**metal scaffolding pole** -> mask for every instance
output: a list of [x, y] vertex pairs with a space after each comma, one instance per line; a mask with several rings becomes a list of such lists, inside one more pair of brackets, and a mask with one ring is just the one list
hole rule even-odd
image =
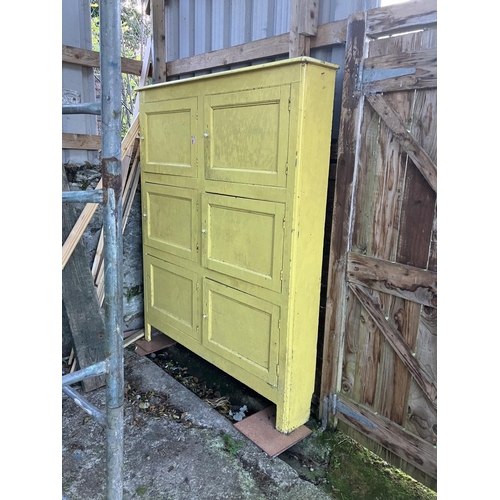
[[106, 376], [107, 452], [107, 500], [121, 500], [123, 493], [123, 414], [124, 392], [123, 355], [123, 259], [122, 224], [122, 184], [121, 161], [121, 87], [122, 83], [120, 49], [121, 35], [120, 8], [120, 0], [101, 0], [100, 5], [100, 62], [101, 74], [102, 166], [104, 218], [103, 222], [104, 240], [105, 311], [106, 349], [108, 361], [108, 372]]
[[[123, 266], [122, 213], [121, 130], [121, 88], [122, 82], [120, 48], [121, 44], [121, 9], [120, 0], [101, 0], [99, 9], [100, 23], [101, 115], [102, 155], [101, 164], [103, 189], [94, 192], [74, 193], [63, 193], [63, 203], [70, 202], [103, 203], [104, 264], [105, 296], [104, 303], [105, 315], [106, 361], [84, 368], [73, 374], [63, 376], [63, 391], [100, 423], [106, 427], [106, 465], [107, 469], [106, 500], [121, 500], [123, 496], [123, 444], [124, 400], [123, 333]], [[106, 372], [106, 410], [105, 414], [88, 402], [69, 385]], [[76, 106], [63, 106], [63, 114], [99, 114], [95, 103]]]

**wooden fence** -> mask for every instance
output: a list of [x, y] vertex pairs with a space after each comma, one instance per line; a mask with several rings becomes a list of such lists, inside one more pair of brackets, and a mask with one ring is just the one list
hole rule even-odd
[[341, 429], [369, 448], [429, 486], [437, 487], [437, 385], [436, 381], [437, 253], [436, 199], [437, 181], [436, 158], [437, 53], [436, 48], [437, 31], [436, 6], [435, 2], [417, 2], [356, 13], [350, 17], [347, 30], [346, 57], [330, 250], [320, 399], [325, 418], [335, 421]]

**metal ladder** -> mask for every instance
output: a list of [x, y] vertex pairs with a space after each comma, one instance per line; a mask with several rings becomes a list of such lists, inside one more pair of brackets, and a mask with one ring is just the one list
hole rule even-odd
[[[122, 225], [122, 183], [121, 160], [121, 90], [122, 80], [120, 51], [121, 33], [121, 11], [120, 0], [101, 0], [99, 12], [100, 20], [100, 33], [101, 103], [97, 102], [86, 104], [63, 105], [63, 114], [88, 114], [101, 115], [102, 157], [101, 161], [102, 173], [102, 189], [92, 191], [72, 192], [63, 192], [62, 203], [102, 203], [104, 211], [103, 217], [105, 288], [104, 310], [105, 314], [106, 360], [66, 375], [62, 376], [62, 391], [106, 428], [107, 500], [121, 500], [123, 495], [123, 416], [124, 394], [123, 349], [123, 254]], [[85, 379], [104, 374], [106, 382], [106, 409], [104, 413], [89, 402], [70, 386]]]

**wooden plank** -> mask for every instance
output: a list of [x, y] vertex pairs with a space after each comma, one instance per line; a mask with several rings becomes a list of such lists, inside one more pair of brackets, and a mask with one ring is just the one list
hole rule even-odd
[[362, 80], [365, 93], [369, 93], [416, 89], [433, 88], [437, 87], [437, 49], [429, 49], [421, 51], [407, 52], [365, 58]]
[[158, 83], [165, 82], [167, 77], [166, 50], [165, 12], [165, 0], [151, 0], [152, 33], [153, 47], [153, 60], [152, 77], [153, 83]]
[[[407, 412], [404, 425], [408, 430], [435, 445], [437, 444], [437, 412], [428, 401], [416, 383], [412, 379], [407, 404]], [[437, 365], [436, 361], [437, 345], [437, 310], [429, 307], [422, 307], [418, 327], [418, 335], [416, 338], [415, 350], [417, 358], [426, 371], [433, 378], [437, 380]]]
[[346, 301], [348, 294], [347, 284], [345, 278], [347, 253], [350, 249], [350, 217], [351, 201], [355, 185], [355, 173], [358, 116], [360, 112], [360, 93], [354, 86], [360, 67], [364, 51], [365, 15], [362, 11], [350, 16], [347, 31], [347, 39], [342, 98], [342, 109], [339, 138], [335, 189], [329, 262], [327, 297], [325, 315], [323, 358], [323, 368], [321, 381], [320, 414], [326, 411], [324, 401], [333, 392], [337, 392], [341, 382], [345, 329], [344, 329]]
[[[85, 67], [100, 68], [100, 53], [95, 51], [64, 45], [62, 45], [62, 62], [65, 63], [77, 64]], [[121, 57], [121, 72], [123, 73], [135, 75], [141, 75], [142, 62], [139, 60], [135, 60], [127, 58]]]
[[[423, 269], [427, 267], [430, 260], [429, 253], [432, 249], [431, 240], [434, 233], [435, 221], [436, 194], [409, 158], [407, 168], [400, 222], [397, 262]], [[426, 327], [427, 319], [435, 316], [436, 309], [406, 301], [402, 321], [402, 334], [421, 365], [431, 378], [436, 380], [436, 333], [435, 326]], [[417, 142], [422, 145], [432, 161], [436, 162], [437, 152], [435, 137], [436, 133], [436, 89], [413, 92], [411, 115], [402, 117], [404, 123]], [[408, 388], [407, 404], [408, 412], [405, 418], [405, 426], [424, 439], [435, 443], [436, 408], [430, 402], [416, 382], [405, 369], [401, 369], [397, 375]], [[430, 37], [421, 34], [405, 35], [402, 49], [411, 50], [418, 48], [416, 44], [420, 42], [420, 50], [428, 45], [435, 46], [435, 32]], [[392, 106], [399, 111], [396, 102], [388, 99]]]
[[417, 167], [434, 191], [437, 191], [437, 169], [436, 165], [422, 147], [406, 129], [405, 125], [401, 120], [396, 112], [384, 98], [382, 95], [368, 95], [366, 98], [371, 105], [378, 113], [394, 136], [399, 142], [405, 151], [412, 159], [416, 167]]
[[420, 90], [433, 89], [437, 88], [437, 75], [433, 68], [417, 68], [414, 74], [409, 76], [402, 76], [378, 81], [371, 83], [364, 83], [363, 88], [365, 94], [382, 93], [394, 92], [404, 90], [410, 91], [415, 90]]
[[124, 340], [124, 348], [130, 345], [140, 339], [144, 337], [145, 331], [144, 333], [144, 329], [140, 329], [126, 338]]
[[[406, 413], [407, 388], [405, 379], [400, 380], [398, 376], [401, 368], [408, 375], [406, 368], [394, 351], [394, 350], [384, 337], [380, 354], [380, 360], [378, 369], [377, 384], [374, 408], [377, 412], [396, 423], [403, 426]], [[405, 324], [401, 320], [405, 302], [404, 300], [398, 297], [370, 290], [374, 297], [374, 301], [379, 304], [384, 315], [391, 324], [403, 335]]]
[[428, 266], [427, 264], [428, 269], [432, 271], [437, 272], [437, 212], [434, 216], [433, 225], [431, 239], [431, 243], [429, 253]]
[[[305, 26], [304, 20], [302, 18], [305, 14], [305, 7], [301, 7], [301, 0], [290, 0], [290, 20], [289, 43], [289, 58], [292, 58], [304, 56], [309, 56], [310, 52], [310, 38], [300, 33], [300, 28]], [[307, 6], [311, 4], [311, 0], [305, 0], [304, 2]]]
[[311, 48], [317, 48], [339, 44], [343, 44], [346, 42], [347, 26], [348, 19], [341, 20], [323, 24], [318, 26], [316, 37], [311, 37]]
[[410, 132], [416, 141], [422, 147], [433, 162], [437, 164], [437, 89], [428, 89], [425, 91], [419, 91], [415, 93], [414, 104], [414, 117], [411, 121]]
[[[62, 273], [62, 288], [63, 302], [70, 327], [74, 351], [80, 368], [85, 368], [106, 359], [105, 328], [91, 274], [88, 263], [87, 254], [83, 243], [79, 242], [76, 246], [72, 258]], [[76, 212], [74, 206], [69, 203], [63, 203], [62, 210], [62, 236], [64, 240], [72, 227], [76, 219]], [[105, 382], [105, 374], [82, 381], [82, 388], [87, 392], [103, 386]], [[62, 191], [69, 191], [69, 186], [63, 165], [62, 170]]]
[[[66, 265], [82, 236], [91, 219], [99, 205], [97, 204], [90, 203], [85, 205], [77, 221], [68, 235], [62, 247], [62, 269], [64, 269]], [[100, 180], [95, 189], [102, 189], [102, 180]]]
[[[396, 222], [399, 211], [399, 191], [402, 177], [398, 146], [387, 155], [385, 150], [392, 147], [382, 132], [379, 115], [370, 106], [364, 106], [358, 138], [357, 169], [357, 181], [353, 204], [352, 249], [384, 259], [393, 259], [398, 235]], [[377, 412], [392, 404], [393, 396], [393, 380], [389, 378], [393, 369], [394, 354], [381, 334], [377, 325], [363, 307], [360, 311], [360, 321], [352, 324], [346, 321], [345, 326], [346, 336], [356, 335], [351, 329], [358, 328], [358, 341], [359, 345], [355, 383], [354, 399]], [[379, 302], [384, 311], [391, 306], [381, 300], [390, 297], [383, 295]]]
[[[398, 226], [390, 223], [395, 216], [387, 214], [387, 209], [395, 204], [389, 203], [385, 208], [386, 196], [387, 172], [392, 165], [396, 180], [399, 176], [399, 164], [385, 165], [385, 151], [383, 155], [380, 141], [385, 139], [380, 131], [381, 126], [378, 114], [370, 106], [364, 106], [358, 133], [358, 149], [356, 159], [357, 181], [353, 199], [352, 245], [351, 249], [357, 253], [369, 255], [392, 260], [391, 249], [393, 245], [392, 241], [395, 236], [383, 232], [377, 226], [377, 219], [383, 214], [379, 210], [386, 212], [387, 222], [383, 227], [388, 229]], [[399, 160], [398, 150], [391, 156]], [[395, 192], [399, 183], [395, 182]], [[397, 196], [391, 198], [397, 201]], [[378, 234], [373, 233], [378, 230]]]
[[425, 268], [429, 259], [429, 251], [433, 227], [436, 198], [436, 194], [409, 158], [407, 167], [406, 180], [404, 187], [398, 246], [397, 262], [414, 267]]
[[174, 76], [186, 73], [190, 73], [253, 60], [263, 58], [270, 57], [287, 53], [289, 48], [289, 35], [287, 33], [280, 35], [261, 39], [231, 47], [217, 50], [198, 55], [167, 62], [167, 72], [169, 76]]
[[[358, 354], [357, 358], [353, 393], [354, 398], [359, 402], [371, 408], [374, 408], [379, 370], [380, 355], [384, 339], [380, 334], [378, 326], [371, 316], [362, 309], [360, 312], [360, 320], [358, 330]], [[345, 336], [350, 335], [351, 328], [346, 321]]]
[[419, 438], [410, 433], [400, 426], [379, 414], [374, 413], [362, 405], [358, 404], [347, 398], [338, 395], [339, 401], [345, 405], [351, 410], [360, 414], [372, 423], [374, 427], [368, 427], [358, 420], [340, 411], [336, 411], [337, 418], [347, 423], [390, 451], [396, 454], [417, 467], [435, 479], [437, 476], [437, 455], [435, 446], [426, 441]]
[[437, 276], [435, 272], [365, 256], [349, 251], [347, 269], [347, 280], [351, 283], [364, 286], [424, 305], [437, 308]]
[[437, 0], [419, 0], [415, 1], [402, 3], [404, 4], [393, 5], [367, 10], [366, 31], [367, 36], [373, 37], [377, 37], [417, 30], [437, 24]]
[[369, 49], [367, 57], [385, 56], [390, 55], [418, 52], [424, 50], [433, 49], [437, 49], [437, 28], [430, 28], [426, 27], [425, 31], [406, 33], [395, 36], [369, 40]]
[[124, 190], [123, 217], [123, 227], [125, 228], [128, 221], [129, 216], [134, 198], [136, 193], [140, 178], [140, 146], [141, 145], [137, 144], [136, 155], [133, 162]]
[[342, 362], [342, 371], [341, 382], [339, 391], [346, 396], [355, 399], [354, 391], [358, 392], [358, 387], [355, 388], [355, 380], [360, 341], [359, 340], [363, 333], [360, 333], [362, 317], [362, 305], [355, 297], [352, 291], [348, 289], [348, 298], [346, 306], [346, 324], [350, 324], [351, 328], [345, 332], [343, 355]]
[[[319, 0], [302, 0], [297, 2], [299, 10], [298, 15], [298, 34], [311, 37], [312, 36], [316, 36], [318, 28], [318, 12]], [[293, 5], [294, 0], [292, 0]]]
[[363, 291], [359, 286], [351, 284], [349, 286], [356, 296], [360, 301], [385, 337], [403, 362], [433, 406], [437, 407], [437, 388], [436, 383], [422, 368], [420, 364], [413, 354], [399, 331], [394, 328], [386, 319], [378, 304], [375, 304], [368, 294]]
[[381, 72], [396, 69], [429, 68], [437, 68], [437, 48], [427, 48], [416, 51], [408, 52], [403, 52], [395, 54], [388, 54], [368, 57], [364, 59], [363, 74], [363, 79], [365, 79], [366, 75], [377, 71]]
[[[380, 128], [377, 147], [367, 152], [366, 156], [381, 156], [383, 168], [383, 183], [379, 182], [379, 192], [373, 203], [374, 206], [372, 224], [367, 226], [367, 235], [373, 256], [392, 261], [396, 259], [400, 225], [399, 223], [405, 179], [407, 156], [398, 141], [394, 140], [390, 131], [383, 121], [380, 120]], [[377, 388], [374, 409], [397, 424], [403, 425], [406, 413], [409, 385], [412, 379], [410, 374], [390, 344], [384, 339], [381, 351], [373, 354], [380, 358], [377, 381]], [[417, 329], [412, 316], [408, 316], [407, 309], [408, 302], [397, 297], [378, 292], [372, 288], [370, 292], [373, 300], [379, 304], [385, 318], [402, 336], [409, 346], [413, 347]], [[389, 94], [386, 98], [394, 103], [402, 117], [409, 122], [411, 116], [412, 102], [412, 93], [402, 91]], [[367, 164], [362, 170], [369, 168]]]
[[95, 135], [78, 134], [68, 133], [62, 133], [62, 149], [89, 150], [101, 150], [101, 136]]
[[[142, 62], [141, 75], [139, 79], [139, 88], [146, 85], [148, 75], [151, 73], [152, 43], [151, 37], [148, 37], [144, 53], [144, 57]], [[133, 118], [139, 114], [139, 98], [137, 94], [136, 97], [133, 110]]]

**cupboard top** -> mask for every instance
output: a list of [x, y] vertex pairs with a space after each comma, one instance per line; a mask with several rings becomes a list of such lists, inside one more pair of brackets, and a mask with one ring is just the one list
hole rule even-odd
[[315, 65], [332, 70], [337, 70], [340, 66], [313, 58], [304, 56], [295, 58], [289, 59], [242, 68], [230, 70], [178, 80], [150, 85], [136, 89], [139, 91], [149, 90], [167, 86], [174, 86], [188, 82], [199, 81], [203, 80], [223, 77], [229, 75], [240, 74], [248, 72], [255, 72], [266, 69], [281, 68], [285, 66]]

